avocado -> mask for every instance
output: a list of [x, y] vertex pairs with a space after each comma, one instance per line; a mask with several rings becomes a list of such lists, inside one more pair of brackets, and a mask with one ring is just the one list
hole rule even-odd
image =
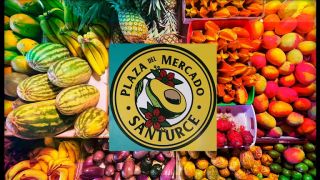
[[153, 79], [148, 82], [146, 89], [147, 96], [148, 96], [154, 107], [159, 107], [162, 111], [161, 113], [167, 117], [168, 118], [174, 118], [183, 113], [186, 109], [186, 100], [184, 96], [180, 91], [175, 88], [165, 84], [157, 79]]

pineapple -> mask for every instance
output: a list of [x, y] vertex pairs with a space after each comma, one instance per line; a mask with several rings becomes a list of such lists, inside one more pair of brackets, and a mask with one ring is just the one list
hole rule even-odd
[[175, 0], [165, 0], [165, 6], [169, 9], [175, 9], [177, 4], [177, 1]]
[[175, 34], [164, 34], [160, 36], [157, 40], [159, 43], [168, 44], [175, 44], [180, 42], [178, 36]]
[[148, 28], [144, 20], [139, 13], [139, 12], [131, 7], [127, 7], [124, 5], [122, 5], [126, 3], [121, 3], [121, 5], [113, 0], [106, 0], [110, 3], [111, 3], [113, 8], [117, 11], [119, 24], [123, 35], [128, 42], [133, 43], [143, 42], [146, 40], [148, 33]]
[[118, 25], [114, 27], [112, 31], [111, 39], [113, 43], [124, 43], [128, 42], [123, 35], [119, 26], [120, 25]]

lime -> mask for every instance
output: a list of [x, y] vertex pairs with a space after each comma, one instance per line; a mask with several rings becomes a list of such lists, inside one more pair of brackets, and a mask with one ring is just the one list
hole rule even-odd
[[304, 174], [303, 176], [303, 180], [314, 180], [314, 178], [309, 174]]
[[287, 162], [284, 162], [283, 165], [284, 168], [292, 170], [294, 167], [293, 165]]
[[278, 180], [290, 180], [290, 178], [284, 175], [280, 175], [278, 178]]
[[274, 159], [276, 159], [280, 157], [280, 153], [278, 151], [274, 150], [269, 150], [271, 151], [268, 151], [269, 156], [273, 158]]
[[284, 175], [288, 177], [290, 177], [292, 172], [290, 172], [292, 171], [285, 168], [283, 168], [282, 173]]
[[308, 167], [305, 163], [299, 163], [295, 165], [295, 169], [299, 172], [303, 173], [308, 171], [309, 168]]
[[313, 168], [314, 167], [314, 163], [310, 160], [308, 159], [306, 159], [302, 162], [305, 163], [309, 168]]
[[307, 153], [307, 158], [312, 161], [316, 161], [316, 153], [312, 152], [313, 153]]
[[314, 152], [315, 150], [315, 145], [311, 143], [306, 143], [303, 147], [304, 151], [307, 152]]
[[303, 177], [301, 173], [296, 171], [292, 171], [292, 179], [297, 180], [301, 180], [302, 178]]
[[282, 172], [282, 167], [277, 163], [273, 163], [270, 165], [270, 169], [273, 173], [280, 174], [278, 173]]
[[285, 150], [285, 146], [282, 144], [276, 144], [274, 147], [275, 150], [281, 153]]
[[312, 168], [314, 169], [311, 169], [307, 172], [310, 174], [314, 177], [316, 177], [316, 170], [317, 172], [316, 168]]

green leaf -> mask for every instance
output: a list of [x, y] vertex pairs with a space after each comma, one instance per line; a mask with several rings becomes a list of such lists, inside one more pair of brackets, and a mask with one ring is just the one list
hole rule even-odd
[[183, 82], [179, 80], [174, 78], [173, 81], [174, 84], [177, 85], [184, 83]]
[[153, 107], [148, 101], [147, 103], [147, 110], [152, 113], [154, 108]]
[[157, 70], [151, 69], [151, 73], [156, 77], [159, 77], [160, 76], [160, 72]]
[[137, 85], [135, 89], [135, 97], [136, 101], [137, 99], [142, 92], [144, 84], [143, 85], [143, 80], [145, 79], [141, 79], [137, 84]]
[[171, 126], [167, 121], [163, 121], [165, 122], [160, 123], [161, 127], [170, 127]]
[[139, 108], [142, 113], [144, 114], [148, 112], [148, 110], [144, 108]]

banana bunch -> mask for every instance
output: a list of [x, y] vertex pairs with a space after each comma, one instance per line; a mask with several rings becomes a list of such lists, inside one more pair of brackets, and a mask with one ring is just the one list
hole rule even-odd
[[40, 26], [44, 34], [50, 41], [54, 43], [58, 43], [65, 44], [63, 37], [60, 34], [60, 29], [65, 26], [64, 25], [63, 19], [64, 21], [64, 11], [58, 8], [53, 8], [46, 12], [42, 15], [39, 16], [40, 24]]
[[96, 20], [89, 26], [89, 30], [97, 35], [99, 40], [104, 43], [104, 45], [108, 50], [110, 43], [110, 29], [109, 25], [105, 22], [100, 20]]
[[73, 30], [77, 31], [78, 29], [78, 28], [80, 21], [79, 17], [75, 15], [72, 11], [71, 7], [68, 6], [63, 2], [64, 17], [65, 29], [69, 30]]
[[80, 157], [80, 148], [79, 144], [75, 141], [61, 141], [57, 150], [51, 147], [37, 148], [32, 152], [33, 154], [31, 159], [22, 161], [13, 166], [6, 172], [5, 176], [5, 180], [33, 179], [33, 178], [41, 180], [54, 179], [67, 180], [71, 180], [75, 179], [76, 168], [76, 164]]
[[65, 30], [65, 28], [60, 30], [60, 36], [61, 34], [63, 41], [64, 39], [64, 44], [69, 50], [74, 57], [78, 57], [83, 58], [84, 56], [83, 52], [81, 48], [81, 46], [77, 39], [77, 38], [79, 34], [75, 31], [69, 30]]
[[106, 68], [108, 68], [109, 64], [109, 56], [108, 51], [103, 43], [100, 41], [98, 36], [93, 32], [89, 31], [88, 33], [83, 35], [84, 36], [79, 35], [77, 39], [80, 44], [81, 44], [81, 48], [85, 56], [92, 68], [99, 76], [103, 74], [104, 73]]
[[41, 4], [44, 10], [47, 11], [54, 8], [58, 8], [62, 10], [63, 8], [63, 7], [62, 3], [58, 0], [39, 0], [39, 1]]

